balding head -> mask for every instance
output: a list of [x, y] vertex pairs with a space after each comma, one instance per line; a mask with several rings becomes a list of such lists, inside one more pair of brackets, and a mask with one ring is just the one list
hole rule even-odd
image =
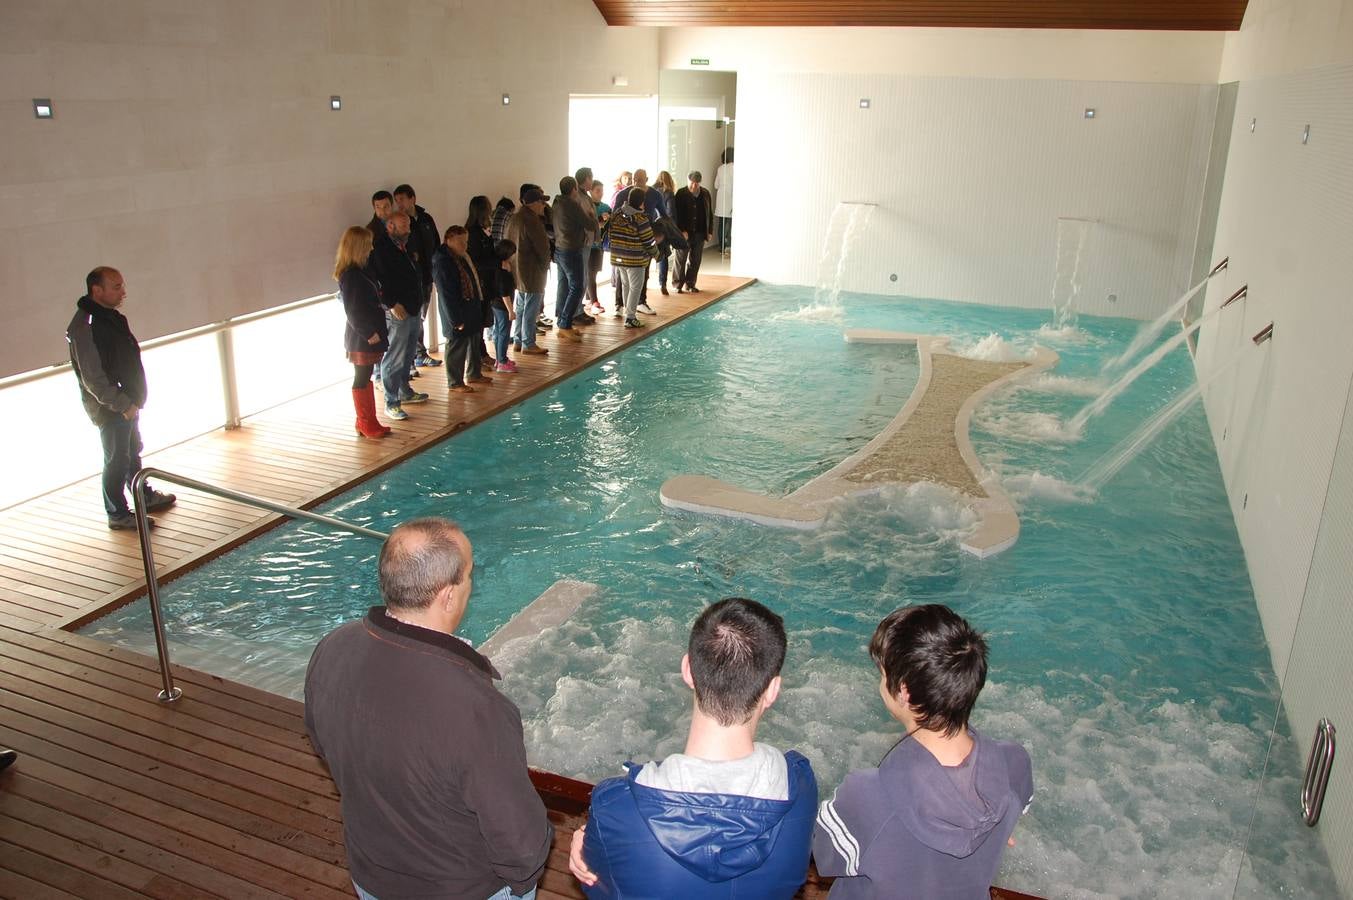
[[411, 227], [411, 218], [404, 212], [398, 211], [391, 214], [386, 221], [387, 230], [391, 238], [397, 241], [401, 241], [409, 235]]
[[379, 582], [385, 604], [393, 611], [419, 611], [427, 609], [441, 592], [450, 587], [463, 585], [472, 569], [472, 551], [468, 538], [455, 522], [438, 518], [421, 518], [404, 523], [393, 530], [382, 547], [379, 558]]
[[125, 300], [125, 288], [123, 276], [118, 270], [107, 266], [99, 266], [89, 272], [86, 277], [86, 291], [89, 298], [98, 304], [110, 309], [116, 309]]
[[633, 174], [633, 184], [640, 186], [647, 186], [648, 182], [648, 175], [645, 169], [636, 169]]

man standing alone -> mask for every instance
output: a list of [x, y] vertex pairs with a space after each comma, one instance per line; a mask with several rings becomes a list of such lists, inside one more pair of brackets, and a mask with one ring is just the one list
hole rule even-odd
[[[138, 344], [125, 317], [118, 310], [126, 296], [124, 277], [115, 269], [101, 265], [86, 276], [87, 293], [77, 301], [77, 310], [66, 332], [72, 366], [81, 390], [81, 397], [86, 413], [100, 431], [103, 450], [102, 494], [110, 530], [136, 530], [136, 523], [124, 493], [141, 466], [142, 439], [139, 430], [139, 413], [147, 398], [146, 378]], [[175, 495], [147, 488], [147, 512], [170, 508], [176, 501]]]
[[712, 219], [712, 208], [710, 194], [701, 188], [702, 174], [698, 171], [692, 171], [688, 177], [688, 186], [677, 191], [673, 202], [676, 225], [690, 245], [688, 250], [676, 250], [675, 278], [678, 294], [684, 289], [693, 292], [699, 292], [696, 282], [701, 263], [704, 246], [711, 231]]
[[466, 535], [451, 521], [428, 518], [409, 521], [392, 530], [379, 555], [379, 583], [385, 606], [373, 607], [365, 618], [341, 626], [318, 642], [305, 681], [305, 719], [314, 750], [326, 761], [340, 794], [349, 871], [362, 900], [404, 897], [533, 898], [551, 849], [554, 831], [528, 776], [520, 712], [492, 683], [500, 677], [490, 662], [454, 634], [465, 614], [472, 588], [472, 548]]

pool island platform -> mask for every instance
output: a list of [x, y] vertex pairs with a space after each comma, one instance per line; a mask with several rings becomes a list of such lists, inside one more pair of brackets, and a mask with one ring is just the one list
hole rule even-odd
[[826, 519], [830, 503], [841, 498], [921, 482], [939, 484], [957, 492], [978, 517], [977, 528], [960, 542], [963, 550], [982, 559], [1010, 548], [1019, 536], [1019, 516], [995, 475], [985, 470], [976, 456], [968, 431], [975, 407], [999, 388], [1052, 367], [1059, 361], [1056, 352], [1040, 346], [1028, 360], [992, 361], [959, 356], [948, 348], [948, 337], [857, 329], [844, 332], [846, 343], [915, 345], [921, 373], [907, 402], [883, 431], [857, 452], [783, 498], [771, 497], [702, 475], [677, 475], [660, 487], [660, 501], [669, 508], [740, 519], [771, 526], [808, 530], [818, 528]]
[[[0, 746], [18, 750], [19, 760], [0, 774], [0, 898], [352, 898], [345, 862], [339, 801], [333, 782], [308, 743], [300, 702], [180, 665], [172, 669], [185, 695], [170, 707], [155, 700], [160, 683], [156, 659], [66, 631], [145, 591], [136, 534], [106, 530], [96, 475], [0, 512]], [[601, 320], [578, 345], [543, 337], [551, 353], [470, 396], [437, 391], [384, 441], [361, 440], [353, 433], [349, 387], [346, 381], [247, 419], [240, 430], [215, 431], [145, 457], [147, 464], [295, 506], [311, 508], [447, 436], [503, 410], [750, 283], [749, 279], [703, 276], [704, 294], [649, 298], [661, 315], [647, 329], [626, 331], [618, 320]], [[152, 538], [162, 579], [189, 570], [279, 523], [279, 516], [181, 491], [178, 506], [160, 515]], [[586, 808], [591, 785], [546, 772], [531, 773], [557, 832], [539, 894], [540, 900], [583, 897], [567, 868], [568, 843]], [[825, 898], [829, 886], [810, 871], [801, 898]], [[444, 386], [442, 370], [431, 369], [415, 384]], [[993, 889], [992, 897], [1025, 900], [1025, 895]]]

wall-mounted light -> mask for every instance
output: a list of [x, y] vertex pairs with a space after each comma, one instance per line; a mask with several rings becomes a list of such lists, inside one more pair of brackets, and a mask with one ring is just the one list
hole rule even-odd
[[1254, 133], [1256, 128], [1257, 122], [1257, 118], [1252, 118], [1249, 125], [1249, 132]]
[[871, 102], [869, 98], [861, 98], [859, 101], [859, 108], [864, 109], [869, 109], [871, 106]]
[[339, 111], [342, 107], [342, 103], [341, 96], [337, 95], [333, 95], [329, 98], [330, 108], [333, 111]]
[[1084, 119], [1094, 119], [1096, 116], [1096, 108], [1085, 108], [1084, 113]]
[[621, 87], [627, 87], [629, 83], [627, 77], [623, 75], [617, 75], [612, 78], [612, 86]]
[[1309, 139], [1310, 135], [1310, 125], [1306, 124], [1304, 127], [1301, 138], [1301, 143], [1304, 145], [1308, 144]]
[[503, 93], [501, 99], [502, 105], [506, 106], [510, 105], [511, 100], [509, 94]]
[[48, 119], [53, 118], [53, 108], [52, 101], [48, 98], [36, 98], [32, 100], [35, 117], [39, 119]]

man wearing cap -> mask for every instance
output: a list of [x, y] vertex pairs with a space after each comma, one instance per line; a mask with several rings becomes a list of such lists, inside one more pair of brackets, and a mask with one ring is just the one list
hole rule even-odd
[[533, 898], [552, 849], [553, 829], [528, 773], [520, 711], [494, 684], [500, 677], [491, 662], [454, 634], [466, 612], [472, 589], [473, 547], [461, 528], [446, 519], [422, 518], [393, 528], [378, 557], [379, 586], [385, 605], [372, 607], [364, 618], [344, 624], [323, 638], [314, 649], [305, 678], [305, 722], [313, 748], [326, 762], [340, 794], [348, 868], [359, 898]]
[[515, 282], [514, 310], [516, 317], [512, 325], [512, 340], [516, 349], [523, 354], [543, 355], [548, 351], [536, 345], [537, 320], [543, 304], [550, 263], [549, 242], [543, 219], [545, 196], [539, 188], [531, 186], [523, 190], [521, 206], [512, 214], [507, 226], [506, 238], [516, 244], [517, 252], [510, 261]]
[[699, 292], [696, 283], [705, 242], [712, 230], [712, 206], [709, 193], [701, 188], [702, 175], [698, 170], [688, 173], [688, 186], [677, 190], [673, 202], [676, 225], [690, 245], [687, 250], [677, 249], [675, 255], [674, 277], [678, 294], [685, 290]]

